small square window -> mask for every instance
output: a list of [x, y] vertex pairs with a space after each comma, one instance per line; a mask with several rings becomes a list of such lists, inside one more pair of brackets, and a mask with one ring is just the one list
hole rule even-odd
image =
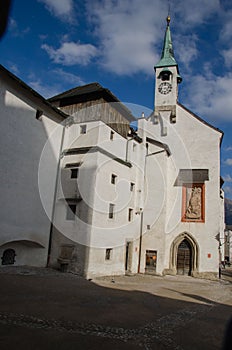
[[71, 169], [71, 178], [77, 178], [78, 177], [78, 173], [79, 169], [78, 168], [75, 168]]
[[135, 183], [131, 182], [130, 185], [130, 191], [133, 192], [135, 187]]
[[111, 176], [111, 184], [116, 184], [116, 181], [117, 175], [113, 174]]
[[67, 209], [66, 216], [66, 220], [70, 220], [71, 221], [75, 220], [76, 208], [77, 205], [75, 204], [70, 204], [69, 202]]
[[112, 256], [112, 248], [107, 248], [105, 252], [105, 260], [110, 260]]
[[133, 153], [136, 149], [136, 145], [137, 144], [133, 143]]
[[109, 205], [109, 218], [112, 219], [114, 218], [114, 209], [115, 205], [111, 203]]
[[128, 213], [128, 221], [132, 221], [133, 215], [133, 209], [131, 208], [129, 208]]
[[86, 134], [87, 129], [87, 125], [80, 125], [80, 134]]
[[110, 133], [110, 140], [113, 140], [114, 138], [114, 132], [112, 130]]

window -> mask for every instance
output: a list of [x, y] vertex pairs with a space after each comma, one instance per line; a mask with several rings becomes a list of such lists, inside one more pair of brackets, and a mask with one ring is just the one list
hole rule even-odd
[[182, 191], [183, 191], [182, 200], [182, 221], [186, 222], [204, 222], [205, 220], [205, 187], [203, 183], [199, 184], [183, 184]]
[[132, 221], [133, 215], [133, 209], [131, 208], [129, 208], [128, 213], [128, 221]]
[[66, 220], [71, 220], [69, 221], [73, 220], [71, 221], [75, 220], [76, 209], [77, 205], [75, 204], [70, 204], [69, 202], [67, 209], [66, 216]]
[[112, 130], [110, 133], [110, 140], [113, 140], [114, 138], [114, 132]]
[[109, 218], [112, 219], [114, 218], [114, 209], [115, 205], [111, 203], [109, 205]]
[[78, 177], [78, 173], [79, 169], [78, 168], [75, 168], [71, 169], [71, 178], [77, 178]]
[[133, 143], [133, 153], [136, 149], [136, 145], [137, 144]]
[[86, 134], [87, 128], [87, 126], [85, 125], [80, 125], [80, 134]]
[[112, 248], [107, 248], [105, 252], [105, 260], [110, 260], [112, 256]]
[[116, 181], [117, 175], [113, 174], [111, 176], [111, 184], [116, 184]]
[[135, 187], [135, 183], [131, 182], [130, 185], [130, 191], [133, 192]]

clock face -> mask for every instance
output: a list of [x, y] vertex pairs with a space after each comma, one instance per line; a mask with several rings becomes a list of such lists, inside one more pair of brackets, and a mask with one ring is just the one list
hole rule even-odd
[[167, 94], [172, 90], [172, 86], [171, 84], [167, 82], [164, 82], [160, 84], [158, 88], [158, 91], [162, 94]]

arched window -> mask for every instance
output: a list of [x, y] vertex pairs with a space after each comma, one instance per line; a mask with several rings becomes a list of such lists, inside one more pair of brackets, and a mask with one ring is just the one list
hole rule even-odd
[[13, 265], [15, 261], [15, 258], [16, 254], [14, 249], [6, 249], [3, 253], [3, 255], [1, 259], [2, 259], [2, 265]]

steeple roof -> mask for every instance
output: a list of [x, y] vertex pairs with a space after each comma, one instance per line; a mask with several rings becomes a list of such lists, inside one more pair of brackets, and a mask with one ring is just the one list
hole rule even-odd
[[170, 26], [169, 27], [170, 21], [170, 16], [168, 16], [167, 19], [167, 25], [164, 40], [163, 48], [161, 58], [159, 62], [155, 65], [155, 68], [166, 67], [174, 66], [178, 66], [174, 56], [173, 46], [172, 44]]

